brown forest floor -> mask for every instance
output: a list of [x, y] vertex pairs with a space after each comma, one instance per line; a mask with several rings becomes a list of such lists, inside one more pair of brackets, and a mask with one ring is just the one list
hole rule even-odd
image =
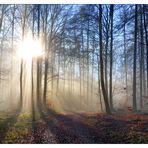
[[[33, 134], [31, 126], [31, 121], [25, 117], [17, 117], [9, 118], [4, 122], [0, 124], [0, 143], [76, 143], [74, 144], [81, 143], [89, 143], [91, 144], [96, 143], [100, 144], [105, 143], [148, 143], [148, 115], [140, 115], [131, 113], [125, 114], [114, 114], [110, 115], [102, 114], [80, 113], [68, 113], [66, 114], [59, 114], [47, 116], [44, 120], [38, 120], [35, 124], [35, 131]], [[26, 118], [28, 121], [26, 123]]]

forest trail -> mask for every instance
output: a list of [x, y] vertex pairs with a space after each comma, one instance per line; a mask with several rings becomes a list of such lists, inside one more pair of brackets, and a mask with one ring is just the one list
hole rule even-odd
[[148, 127], [147, 129], [148, 121], [148, 116], [146, 115], [141, 115], [130, 113], [108, 115], [104, 114], [90, 113], [69, 113], [65, 114], [58, 114], [55, 116], [51, 117], [51, 116], [47, 117], [46, 122], [47, 128], [48, 126], [48, 131], [54, 135], [54, 136], [49, 143], [148, 143]]
[[57, 143], [94, 143], [95, 141], [93, 140], [94, 134], [95, 136], [97, 135], [95, 126], [88, 125], [91, 124], [87, 121], [84, 120], [86, 120], [84, 115], [76, 113], [69, 113], [71, 114], [62, 115], [62, 114], [57, 116], [55, 120], [54, 118], [53, 123], [49, 118], [48, 124], [51, 132], [55, 135], [56, 135]]
[[[10, 126], [8, 131], [4, 131], [7, 133], [0, 133], [7, 136], [3, 139], [0, 139], [0, 143], [57, 143], [76, 143], [74, 144], [83, 143], [139, 143], [148, 143], [148, 115], [140, 115], [131, 113], [127, 114], [116, 114], [108, 115], [100, 113], [66, 113], [64, 114], [55, 114], [46, 116], [46, 118], [36, 121], [35, 126], [35, 133], [32, 132], [32, 127], [29, 120], [27, 118], [23, 119], [22, 116], [18, 118], [15, 124], [6, 123]], [[7, 121], [11, 123], [11, 120]]]

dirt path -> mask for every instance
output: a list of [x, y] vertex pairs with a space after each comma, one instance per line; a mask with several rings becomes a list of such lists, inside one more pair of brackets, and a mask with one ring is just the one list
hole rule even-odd
[[48, 126], [49, 130], [55, 137], [56, 144], [57, 143], [148, 143], [148, 132], [143, 130], [143, 129], [147, 127], [148, 123], [148, 118], [147, 116], [131, 115], [110, 115], [112, 116], [104, 115], [96, 115], [82, 114], [78, 114], [74, 114], [58, 115], [52, 119], [52, 118], [48, 120]]
[[94, 127], [91, 127], [86, 124], [82, 122], [81, 116], [77, 114], [71, 114], [69, 115], [61, 115], [57, 116], [56, 121], [53, 122], [55, 123], [50, 122], [49, 125], [51, 132], [54, 133], [54, 134], [58, 140], [58, 143], [94, 143], [92, 133], [95, 134], [97, 134]]
[[[100, 124], [100, 127], [97, 126], [97, 123], [96, 116], [88, 116], [88, 114], [77, 114], [75, 113], [73, 114], [59, 115], [54, 118], [55, 119], [50, 119], [48, 122], [49, 131], [55, 136], [57, 143], [102, 143], [107, 142], [107, 138], [106, 140], [108, 129], [108, 125], [104, 124]], [[109, 123], [109, 121], [105, 121], [108, 123]], [[116, 124], [116, 122], [113, 123]]]
[[[107, 144], [108, 143], [148, 143], [148, 117], [147, 115], [127, 114], [115, 114], [111, 115], [101, 114], [79, 113], [69, 113], [65, 114], [59, 114], [49, 115], [45, 118], [39, 120], [35, 122], [35, 129], [33, 133], [30, 125], [28, 128], [28, 124], [24, 124], [25, 120], [18, 118], [19, 119], [15, 125], [16, 126], [10, 127], [13, 125], [8, 122], [15, 123], [9, 120], [7, 123], [9, 126], [6, 126], [8, 142], [19, 143], [46, 143], [50, 144], [59, 143], [71, 143], [76, 144], [83, 143], [87, 144], [88, 143], [92, 144], [95, 143], [99, 144], [103, 143]], [[4, 135], [1, 138], [5, 136], [6, 131], [0, 135]], [[9, 137], [13, 138], [10, 141]], [[8, 135], [10, 132], [11, 136]], [[16, 138], [13, 137], [16, 135]], [[7, 130], [11, 129], [11, 131]]]

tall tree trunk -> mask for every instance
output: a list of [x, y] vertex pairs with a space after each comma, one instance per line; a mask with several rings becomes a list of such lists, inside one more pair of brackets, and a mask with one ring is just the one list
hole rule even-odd
[[11, 102], [10, 100], [11, 103], [11, 106], [13, 106], [13, 99], [14, 95], [13, 97], [14, 92], [13, 94], [14, 91], [13, 86], [14, 82], [13, 78], [14, 72], [14, 64], [13, 66], [14, 62], [13, 64], [14, 58], [13, 59], [14, 53], [14, 34], [15, 20], [15, 5], [13, 5], [12, 20], [12, 36], [11, 45], [12, 49], [11, 64], [11, 78], [10, 93]]
[[113, 65], [113, 17], [114, 5], [110, 5], [110, 13], [111, 27], [111, 34], [110, 49], [110, 107], [112, 111], [113, 109], [113, 103], [112, 88], [112, 71], [113, 67], [112, 69]]
[[93, 45], [92, 49], [93, 47], [92, 56], [92, 66], [91, 64], [92, 67], [91, 74], [92, 72], [91, 77], [91, 104], [92, 106], [94, 95], [93, 97], [94, 91], [94, 64], [95, 56], [94, 58], [95, 53], [94, 55], [95, 49], [95, 45], [94, 47], [95, 43], [95, 36], [94, 34], [93, 41]]
[[143, 93], [143, 88], [144, 84], [143, 86], [144, 82], [143, 80], [144, 76], [144, 72], [143, 74], [144, 70], [143, 68], [145, 67], [143, 67], [144, 63], [144, 45], [143, 47], [144, 44], [143, 39], [144, 41], [143, 36], [143, 23], [142, 19], [143, 21], [142, 12], [142, 7], [140, 6], [141, 13], [140, 16], [140, 36], [141, 42], [140, 40], [141, 45], [140, 60], [140, 107], [142, 110], [143, 104], [143, 97], [142, 99], [143, 95], [142, 97]]
[[135, 28], [134, 43], [134, 58], [133, 73], [133, 111], [136, 112], [137, 111], [137, 107], [136, 94], [136, 68], [137, 64], [136, 60], [137, 54], [137, 5], [135, 5]]
[[[103, 70], [104, 72], [103, 59], [103, 51], [102, 36], [102, 7], [103, 6], [99, 5], [99, 16], [100, 14], [99, 21], [99, 33], [100, 37], [99, 35], [100, 47], [100, 68], [101, 82], [102, 91], [105, 104], [105, 108], [107, 113], [110, 114], [111, 112], [109, 104], [107, 95], [104, 82], [104, 74]], [[98, 64], [99, 66], [99, 63]]]
[[[34, 76], [33, 70], [33, 66], [34, 60], [32, 57], [31, 70], [31, 97], [32, 111], [32, 126], [35, 132], [34, 121], [35, 123], [35, 108], [34, 95], [34, 79], [33, 74]], [[32, 31], [32, 35], [34, 39], [34, 27], [35, 17], [34, 10], [35, 12], [34, 8], [35, 10], [35, 6], [33, 6], [33, 18]]]
[[48, 56], [49, 52], [48, 54], [47, 41], [47, 16], [48, 18], [47, 11], [47, 4], [46, 6], [45, 10], [46, 8], [45, 17], [45, 65], [44, 80], [44, 84], [43, 93], [43, 97], [44, 107], [46, 107], [47, 99], [47, 83], [48, 69]]
[[147, 56], [146, 61], [147, 59], [146, 63], [147, 67], [146, 66], [147, 70], [147, 91], [148, 89], [148, 36], [147, 27], [146, 23], [147, 25], [146, 18], [145, 10], [146, 8], [145, 7], [147, 6], [143, 5], [143, 9], [144, 19], [144, 26], [145, 36], [146, 50], [146, 58]]
[[[87, 29], [87, 105], [89, 105], [89, 42], [90, 30], [89, 32], [90, 26], [89, 28], [90, 24], [90, 21], [88, 16]], [[89, 11], [90, 11], [90, 10], [89, 9]]]
[[83, 92], [82, 94], [84, 97], [85, 93], [85, 80], [84, 75], [85, 77], [84, 72], [85, 74], [84, 68], [85, 70], [84, 61], [85, 61], [84, 58], [85, 60], [84, 55], [84, 36], [83, 38], [84, 34], [83, 36], [84, 33], [83, 28], [83, 24], [81, 20], [81, 37], [82, 51], [82, 82], [83, 86], [82, 84], [83, 88], [82, 86]]
[[[43, 115], [42, 112], [43, 114], [42, 109], [42, 105], [43, 105], [41, 101], [41, 86], [40, 81], [41, 83], [40, 78], [41, 78], [40, 75], [40, 65], [41, 67], [40, 63], [40, 59], [39, 58], [35, 59], [37, 60], [37, 88], [36, 86], [37, 90], [37, 103], [39, 112], [41, 116]], [[40, 37], [40, 6], [38, 3], [37, 8], [37, 34], [39, 40]]]
[[[100, 78], [101, 80], [100, 73], [100, 69], [99, 62], [98, 63], [98, 94], [100, 105], [101, 112], [103, 112], [103, 107], [102, 98], [101, 87], [101, 83]], [[97, 55], [97, 61], [99, 61], [99, 58]]]
[[[20, 71], [20, 108], [22, 108], [23, 102], [23, 67], [24, 63], [22, 58], [21, 60]], [[27, 11], [27, 7], [25, 4], [25, 8], [23, 16], [22, 30], [22, 42], [24, 39], [25, 31], [26, 19]]]
[[128, 87], [127, 74], [127, 56], [126, 43], [126, 25], [124, 21], [124, 30], [123, 28], [124, 36], [124, 59], [125, 73], [125, 77], [126, 91], [126, 98], [128, 94]]
[[105, 83], [107, 95], [108, 97], [108, 70], [107, 72], [108, 68], [108, 49], [109, 35], [110, 19], [109, 18], [108, 20], [108, 8], [106, 14], [107, 12], [106, 28], [105, 26], [106, 34], [105, 48]]
[[82, 71], [81, 58], [81, 48], [79, 46], [79, 79], [80, 83], [79, 84], [80, 98], [80, 105], [81, 107], [82, 99]]

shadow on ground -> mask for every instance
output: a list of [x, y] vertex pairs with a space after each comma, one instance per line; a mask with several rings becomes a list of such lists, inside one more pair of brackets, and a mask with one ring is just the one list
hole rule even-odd
[[[118, 133], [119, 128], [124, 130], [125, 123], [122, 121], [118, 120], [106, 121], [109, 119], [104, 119], [103, 123], [100, 123], [100, 125], [97, 121], [92, 124], [90, 123], [89, 122], [88, 116], [81, 114], [80, 114], [61, 115], [60, 114], [53, 117], [50, 116], [45, 120], [50, 132], [55, 136], [56, 142], [57, 143], [76, 143], [74, 144], [83, 143], [124, 143], [126, 141], [126, 143], [129, 143], [126, 138], [124, 142], [124, 139], [122, 139], [127, 136], [125, 135], [128, 131], [129, 130], [124, 131], [124, 134], [118, 134], [119, 132]], [[106, 125], [104, 124], [107, 123]]]

